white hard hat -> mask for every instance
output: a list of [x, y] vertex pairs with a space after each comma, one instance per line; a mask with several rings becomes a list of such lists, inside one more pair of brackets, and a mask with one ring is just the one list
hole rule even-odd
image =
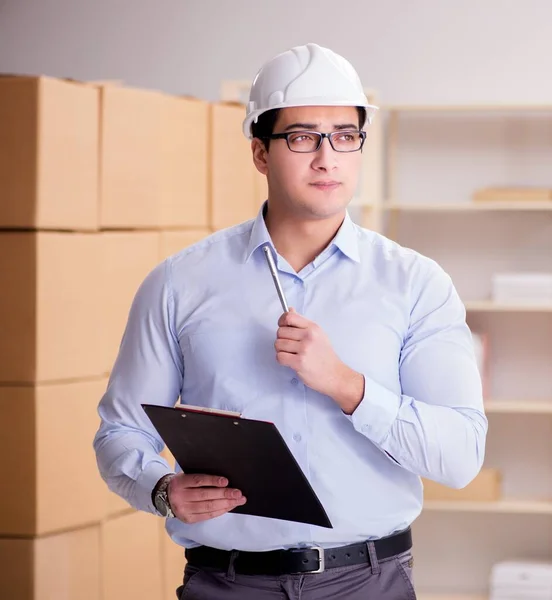
[[366, 108], [367, 123], [370, 123], [378, 107], [369, 104], [358, 75], [350, 63], [341, 56], [330, 50], [313, 43], [292, 48], [274, 57], [261, 68], [255, 77], [251, 87], [249, 101], [246, 108], [246, 117], [243, 123], [243, 132], [247, 138], [251, 138], [251, 124], [257, 121], [259, 116], [268, 110], [299, 106], [353, 106]]

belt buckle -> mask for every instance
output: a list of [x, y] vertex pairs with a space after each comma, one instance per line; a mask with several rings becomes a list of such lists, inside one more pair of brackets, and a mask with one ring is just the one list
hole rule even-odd
[[314, 550], [318, 552], [318, 569], [312, 570], [304, 571], [304, 573], [320, 573], [324, 572], [325, 568], [325, 561], [324, 550], [321, 546], [315, 545], [309, 547], [309, 550]]

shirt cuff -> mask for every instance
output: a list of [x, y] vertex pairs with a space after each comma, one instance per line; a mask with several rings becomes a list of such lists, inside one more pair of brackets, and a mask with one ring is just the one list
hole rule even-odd
[[399, 396], [389, 390], [368, 377], [364, 376], [365, 383], [364, 396], [360, 403], [350, 417], [356, 431], [363, 434], [373, 442], [379, 446], [383, 443], [388, 436], [392, 426], [398, 416], [401, 400]]
[[166, 475], [174, 472], [166, 464], [155, 460], [149, 463], [140, 475], [135, 484], [135, 494], [136, 504], [139, 509], [155, 514], [159, 514], [152, 502], [152, 491], [159, 480]]

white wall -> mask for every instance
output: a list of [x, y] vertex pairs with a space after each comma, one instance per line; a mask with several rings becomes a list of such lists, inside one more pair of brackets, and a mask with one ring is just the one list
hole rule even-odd
[[68, 76], [85, 79], [114, 78], [126, 80], [129, 84], [216, 99], [221, 79], [251, 79], [262, 62], [272, 55], [294, 45], [314, 41], [344, 54], [357, 67], [365, 86], [379, 89], [386, 103], [552, 102], [552, 0], [526, 0], [522, 3], [505, 0], [379, 0], [277, 0], [154, 0], [0, 0], [0, 71]]

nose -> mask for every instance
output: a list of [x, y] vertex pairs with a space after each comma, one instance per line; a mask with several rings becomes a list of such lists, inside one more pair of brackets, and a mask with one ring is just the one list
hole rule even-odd
[[333, 149], [328, 138], [324, 138], [320, 147], [313, 155], [312, 168], [318, 171], [325, 172], [329, 172], [335, 169], [337, 165], [337, 153]]

